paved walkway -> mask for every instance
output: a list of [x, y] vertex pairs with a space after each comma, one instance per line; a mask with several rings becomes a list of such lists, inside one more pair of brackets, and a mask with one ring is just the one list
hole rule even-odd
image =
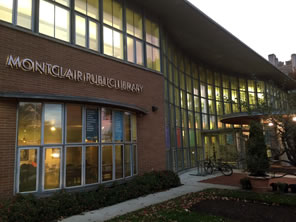
[[72, 216], [61, 221], [66, 222], [98, 222], [108, 220], [118, 216], [144, 208], [148, 206], [160, 203], [192, 192], [197, 192], [209, 188], [239, 189], [237, 188], [239, 187], [221, 185], [217, 184], [200, 183], [199, 181], [216, 177], [221, 176], [220, 172], [214, 175], [202, 176], [194, 176], [191, 174], [196, 174], [196, 170], [192, 170], [187, 172], [180, 175], [181, 181], [184, 185], [179, 187], [173, 188], [169, 190], [152, 194], [123, 202], [118, 204], [92, 211], [80, 215]]

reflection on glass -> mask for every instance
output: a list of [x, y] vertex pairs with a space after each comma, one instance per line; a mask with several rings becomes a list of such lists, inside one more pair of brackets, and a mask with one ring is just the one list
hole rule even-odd
[[116, 1], [113, 0], [113, 27], [118, 29], [122, 30], [122, 7], [120, 3]]
[[112, 0], [103, 0], [103, 19], [104, 23], [109, 25], [112, 26]]
[[153, 47], [153, 69], [157, 71], [160, 71], [160, 53], [158, 48]]
[[136, 115], [132, 114], [131, 118], [132, 124], [132, 141], [135, 142], [137, 141], [137, 124]]
[[44, 189], [56, 189], [60, 187], [60, 173], [61, 153], [61, 149], [59, 148], [45, 148], [44, 170]]
[[133, 145], [133, 173], [134, 175], [137, 174], [137, 146], [135, 145]]
[[36, 189], [37, 181], [36, 183], [37, 173], [37, 149], [21, 149], [19, 153], [20, 157], [19, 180], [19, 192], [26, 192], [35, 191]]
[[71, 104], [67, 104], [67, 143], [83, 142], [82, 141], [82, 109], [81, 105]]
[[21, 102], [19, 103], [18, 128], [18, 145], [39, 145], [41, 141], [41, 107], [42, 107], [41, 103], [33, 103]]
[[203, 129], [208, 129], [209, 128], [208, 125], [208, 115], [206, 114], [202, 114], [202, 123]]
[[85, 183], [88, 184], [97, 183], [98, 181], [98, 147], [96, 146], [89, 146], [91, 147], [86, 147], [85, 154]]
[[113, 157], [112, 146], [110, 145], [106, 146], [102, 146], [102, 180], [105, 181], [112, 180], [113, 176]]
[[111, 142], [112, 140], [112, 109], [102, 108], [101, 115], [101, 130], [102, 142]]
[[44, 143], [47, 144], [53, 144], [62, 143], [62, 105], [60, 104], [45, 104], [44, 119]]
[[12, 12], [13, 4], [13, 0], [0, 0], [0, 20], [1, 20], [12, 23]]
[[97, 23], [90, 21], [89, 22], [89, 48], [93, 50], [98, 51], [98, 27]]
[[115, 179], [123, 178], [123, 145], [116, 145], [115, 148]]
[[46, 35], [54, 37], [54, 5], [50, 3], [43, 0], [40, 0], [40, 2], [39, 7], [40, 5], [39, 12], [39, 32]]
[[124, 159], [125, 173], [125, 177], [131, 176], [131, 145], [124, 145]]
[[82, 148], [80, 147], [67, 147], [66, 150], [66, 186], [69, 187], [73, 186], [77, 186], [81, 185], [81, 174], [82, 152]]
[[153, 69], [153, 63], [152, 50], [152, 46], [148, 45], [146, 45], [146, 53], [147, 67]]
[[131, 141], [131, 114], [127, 112], [124, 113], [124, 117], [125, 133], [125, 141]]
[[[17, 10], [17, 25], [30, 29], [31, 29], [31, 25], [32, 7], [32, 0], [20, 0], [18, 1]], [[0, 12], [1, 14], [1, 10]]]
[[75, 24], [75, 29], [76, 33], [75, 38], [76, 44], [85, 47], [86, 45], [86, 23], [85, 18], [84, 18], [80, 16], [76, 15], [75, 18], [76, 23]]

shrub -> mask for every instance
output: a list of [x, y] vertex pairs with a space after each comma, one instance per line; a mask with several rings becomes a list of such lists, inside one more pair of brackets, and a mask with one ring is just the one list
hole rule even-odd
[[240, 179], [240, 183], [242, 187], [242, 189], [247, 190], [251, 190], [252, 188], [251, 182], [249, 178], [247, 177], [243, 177], [245, 178]]
[[279, 183], [281, 182], [277, 183], [277, 185], [279, 189], [278, 188], [279, 192], [283, 193], [287, 193], [288, 192], [288, 188], [289, 188], [287, 183]]
[[23, 195], [19, 194], [14, 197], [7, 200], [0, 200], [0, 221], [5, 221], [12, 222], [16, 221], [31, 222], [40, 222], [51, 221], [88, 211], [115, 204], [127, 200], [152, 193], [164, 190], [181, 185], [178, 175], [170, 171], [162, 171], [158, 172], [154, 171], [149, 173], [146, 173], [142, 176], [137, 176], [130, 181], [124, 184], [120, 184], [114, 183], [112, 187], [106, 187], [100, 184], [95, 191], [83, 192], [71, 192], [60, 191], [49, 197], [37, 198], [32, 195]]
[[266, 176], [266, 172], [269, 168], [269, 161], [267, 155], [267, 148], [266, 148], [262, 125], [259, 122], [253, 121], [250, 124], [250, 134], [249, 138], [247, 142], [247, 153], [246, 157], [247, 169], [250, 173], [251, 176]]

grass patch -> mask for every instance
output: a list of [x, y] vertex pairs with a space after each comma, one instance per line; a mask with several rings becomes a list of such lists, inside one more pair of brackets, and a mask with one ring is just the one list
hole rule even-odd
[[190, 221], [211, 221], [215, 222], [217, 221], [221, 222], [222, 221], [229, 222], [233, 220], [219, 216], [206, 214], [197, 212], [191, 211], [192, 206], [204, 200], [227, 200], [244, 201], [260, 203], [266, 203], [272, 205], [279, 205], [292, 207], [296, 207], [296, 195], [289, 195], [270, 193], [257, 193], [245, 191], [236, 190], [208, 189], [207, 190], [200, 192], [188, 194], [165, 202], [160, 204], [155, 205], [115, 218], [108, 222], [137, 221], [160, 221], [176, 221], [181, 222]]

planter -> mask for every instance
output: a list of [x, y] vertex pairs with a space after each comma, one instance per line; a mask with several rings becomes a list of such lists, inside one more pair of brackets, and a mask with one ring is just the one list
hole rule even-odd
[[275, 192], [276, 192], [278, 188], [278, 184], [276, 183], [271, 183], [270, 186], [272, 187], [272, 191]]
[[296, 193], [296, 184], [290, 184], [289, 187], [291, 189], [291, 193]]
[[287, 183], [277, 183], [279, 190], [279, 192], [284, 193], [288, 193], [288, 189], [289, 187]]
[[257, 192], [265, 192], [269, 190], [269, 182], [270, 178], [268, 177], [260, 177], [248, 176], [249, 180], [250, 179], [252, 186], [253, 190]]

